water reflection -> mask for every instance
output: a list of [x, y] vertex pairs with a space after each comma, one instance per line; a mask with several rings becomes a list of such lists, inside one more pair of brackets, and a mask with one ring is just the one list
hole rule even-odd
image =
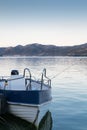
[[39, 130], [52, 130], [52, 122], [53, 124], [52, 119], [51, 112], [48, 111], [45, 115], [41, 121], [39, 125]]

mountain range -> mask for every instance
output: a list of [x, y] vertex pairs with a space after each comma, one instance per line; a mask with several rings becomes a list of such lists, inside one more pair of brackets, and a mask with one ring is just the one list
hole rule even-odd
[[13, 56], [17, 55], [24, 56], [87, 56], [87, 43], [79, 45], [71, 46], [62, 46], [48, 45], [44, 45], [36, 43], [32, 43], [34, 44], [29, 44], [24, 46], [20, 45], [13, 47], [0, 47], [0, 56]]

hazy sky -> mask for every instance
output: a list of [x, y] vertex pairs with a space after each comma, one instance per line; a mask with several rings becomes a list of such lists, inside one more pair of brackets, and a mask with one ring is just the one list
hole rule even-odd
[[87, 0], [0, 0], [0, 46], [15, 46], [19, 44], [24, 45], [32, 43], [52, 44], [59, 45], [73, 45], [82, 44], [87, 42]]

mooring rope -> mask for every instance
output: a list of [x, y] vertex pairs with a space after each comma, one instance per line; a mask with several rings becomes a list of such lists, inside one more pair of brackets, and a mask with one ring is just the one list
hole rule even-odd
[[7, 123], [6, 119], [3, 119], [5, 118], [0, 116], [0, 123], [4, 124], [2, 125], [7, 125], [8, 127], [8, 121]]
[[75, 65], [73, 63], [71, 66], [67, 67], [64, 69], [59, 73], [58, 73], [49, 79], [51, 79], [51, 80], [62, 74], [64, 72], [69, 69], [73, 66]]
[[35, 118], [33, 122], [33, 124], [35, 124], [38, 118], [40, 111], [38, 110], [37, 109], [37, 113]]

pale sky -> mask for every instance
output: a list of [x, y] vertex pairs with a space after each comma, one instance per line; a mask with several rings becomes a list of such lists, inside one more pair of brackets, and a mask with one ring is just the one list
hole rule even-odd
[[24, 45], [33, 43], [50, 44], [61, 46], [70, 45], [75, 45], [82, 44], [87, 42], [87, 0], [0, 0], [0, 47], [14, 46], [19, 45], [19, 44]]

